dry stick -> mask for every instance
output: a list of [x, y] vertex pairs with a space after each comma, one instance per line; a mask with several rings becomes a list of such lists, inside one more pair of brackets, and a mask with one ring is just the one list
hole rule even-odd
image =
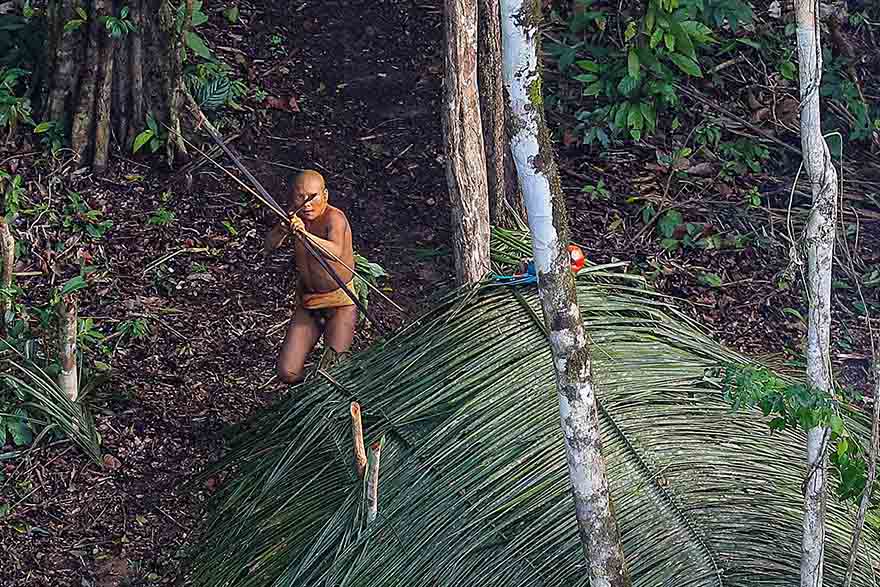
[[57, 307], [59, 324], [60, 356], [61, 371], [58, 376], [58, 384], [65, 393], [72, 401], [76, 401], [78, 396], [78, 378], [76, 354], [77, 350], [77, 306], [75, 297], [71, 295], [62, 295]]
[[366, 470], [367, 458], [365, 449], [360, 406], [358, 402], [351, 402], [350, 409], [352, 424], [353, 445], [354, 455], [354, 463], [358, 479], [362, 479]]
[[371, 524], [377, 516], [378, 508], [378, 495], [379, 473], [381, 449], [384, 442], [384, 435], [379, 441], [372, 444], [370, 448], [369, 469], [369, 477], [367, 483], [367, 500], [368, 504], [367, 519], [367, 523]]
[[[0, 288], [5, 289], [11, 288], [13, 274], [14, 262], [15, 242], [8, 224], [4, 216], [0, 216], [0, 253], [2, 253], [2, 274], [0, 274]], [[5, 325], [7, 308], [9, 302], [6, 295], [0, 293], [0, 336], [5, 336], [6, 332]]]

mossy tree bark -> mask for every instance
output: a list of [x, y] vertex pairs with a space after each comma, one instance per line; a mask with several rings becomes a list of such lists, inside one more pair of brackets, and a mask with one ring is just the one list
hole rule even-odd
[[505, 83], [508, 93], [512, 139], [511, 147], [523, 193], [531, 232], [539, 295], [549, 335], [557, 382], [561, 421], [580, 537], [589, 567], [589, 584], [593, 587], [628, 586], [630, 582], [611, 501], [602, 450], [596, 393], [586, 332], [578, 306], [577, 292], [566, 246], [568, 239], [568, 219], [558, 171], [544, 115], [539, 56], [541, 5], [539, 0], [501, 0]]
[[[830, 358], [831, 288], [837, 205], [837, 174], [832, 162], [830, 152], [821, 130], [819, 93], [822, 71], [822, 57], [817, 0], [796, 0], [796, 15], [801, 107], [800, 127], [805, 169], [811, 181], [813, 204], [806, 228], [805, 243], [807, 262], [807, 290], [809, 310], [806, 357], [808, 383], [814, 390], [832, 394], [832, 374]], [[806, 481], [801, 568], [801, 587], [817, 587], [823, 585], [827, 448], [831, 430], [823, 427], [816, 427], [808, 431], [808, 476]]]
[[478, 83], [484, 143], [486, 157], [490, 218], [493, 225], [505, 228], [518, 228], [524, 224], [526, 216], [524, 203], [510, 149], [503, 81], [500, 12], [500, 0], [479, 0], [478, 60]]
[[461, 284], [478, 282], [490, 269], [489, 245], [490, 241], [489, 206], [479, 95], [477, 88], [477, 0], [446, 0], [445, 11], [446, 53], [446, 68], [443, 123], [446, 151], [446, 175], [452, 210], [453, 244], [457, 282]]
[[[83, 3], [70, 0], [50, 0], [48, 13], [49, 37], [46, 60], [51, 68], [47, 98], [42, 119], [61, 125], [79, 164], [101, 173], [107, 166], [111, 143], [128, 152], [136, 136], [147, 128], [146, 119], [148, 112], [153, 115], [162, 134], [169, 128], [171, 138], [165, 142], [165, 155], [169, 164], [187, 156], [178, 112], [183, 100], [184, 89], [182, 60], [183, 38], [178, 8], [168, 0], [90, 0]], [[134, 30], [112, 39], [106, 21], [108, 17], [121, 18], [124, 6], [128, 12], [124, 20], [134, 25]], [[78, 27], [65, 31], [65, 23], [81, 19], [78, 8], [85, 12], [87, 19]]]

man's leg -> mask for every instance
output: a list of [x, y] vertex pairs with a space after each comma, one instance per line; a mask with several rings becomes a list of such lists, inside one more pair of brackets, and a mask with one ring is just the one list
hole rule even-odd
[[307, 355], [315, 345], [320, 335], [319, 325], [308, 311], [300, 307], [289, 323], [285, 339], [277, 360], [277, 373], [279, 378], [286, 383], [291, 384], [297, 383], [303, 379], [305, 362]]
[[332, 311], [332, 315], [328, 316], [324, 333], [324, 338], [325, 344], [333, 355], [337, 355], [331, 358], [335, 361], [336, 356], [347, 353], [352, 345], [358, 316], [356, 306], [353, 305], [336, 308]]

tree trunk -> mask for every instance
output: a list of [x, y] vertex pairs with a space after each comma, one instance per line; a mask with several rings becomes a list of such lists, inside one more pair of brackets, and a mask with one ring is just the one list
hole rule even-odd
[[452, 211], [453, 243], [457, 281], [461, 284], [478, 282], [490, 269], [489, 245], [490, 233], [487, 182], [479, 98], [477, 88], [477, 0], [446, 0], [445, 20], [446, 46], [445, 104], [443, 122], [446, 147], [446, 172]]
[[59, 361], [61, 365], [61, 370], [58, 376], [58, 385], [72, 401], [76, 401], [78, 397], [77, 339], [78, 314], [76, 301], [73, 296], [62, 296], [57, 308], [59, 332], [60, 354]]
[[523, 200], [510, 150], [507, 130], [502, 66], [500, 11], [499, 0], [479, 0], [479, 18], [478, 81], [483, 134], [486, 158], [490, 217], [492, 224], [504, 228], [518, 228], [524, 224], [526, 216]]
[[611, 501], [602, 450], [596, 397], [586, 333], [578, 306], [577, 293], [566, 247], [568, 239], [568, 220], [558, 172], [544, 116], [540, 69], [538, 62], [541, 14], [540, 4], [530, 0], [501, 0], [505, 82], [508, 92], [513, 156], [524, 196], [532, 238], [539, 295], [549, 334], [557, 382], [561, 421], [581, 541], [589, 567], [590, 586], [595, 587], [628, 586], [630, 582]]
[[[69, 0], [50, 0], [49, 12], [53, 15], [47, 45], [46, 61], [52, 73], [43, 119], [61, 124], [69, 133], [70, 143], [79, 164], [99, 173], [106, 168], [114, 139], [118, 149], [129, 151], [135, 136], [145, 130], [149, 105], [162, 133], [169, 127], [174, 130], [165, 144], [168, 163], [187, 155], [181, 133], [182, 128], [178, 112], [183, 100], [182, 38], [175, 23], [176, 5], [169, 0], [133, 0], [131, 4], [109, 0], [90, 0], [80, 3]], [[119, 39], [111, 38], [102, 17], [113, 16], [120, 18], [122, 6], [129, 6], [128, 20], [136, 28]], [[81, 18], [77, 6], [89, 17], [79, 28], [64, 32], [64, 23]], [[157, 51], [144, 51], [145, 39], [151, 39]]]
[[[0, 289], [8, 290], [11, 287], [13, 274], [15, 249], [15, 242], [12, 236], [10, 227], [4, 216], [0, 215], [0, 249], [2, 268], [2, 273], [0, 273]], [[5, 337], [6, 333], [6, 315], [10, 306], [9, 301], [6, 295], [0, 293], [0, 338]]]
[[[808, 275], [809, 318], [806, 357], [808, 383], [814, 390], [830, 394], [832, 390], [832, 377], [830, 360], [831, 284], [837, 208], [837, 176], [827, 144], [821, 133], [819, 93], [822, 68], [821, 47], [815, 0], [797, 0], [796, 8], [801, 106], [800, 126], [805, 168], [811, 180], [813, 203], [805, 234]], [[823, 584], [825, 499], [826, 491], [826, 451], [831, 431], [819, 426], [808, 431], [808, 476], [806, 485], [801, 567], [801, 587], [818, 587]]]

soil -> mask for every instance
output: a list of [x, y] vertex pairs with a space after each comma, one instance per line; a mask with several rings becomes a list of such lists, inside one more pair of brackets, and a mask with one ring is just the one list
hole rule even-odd
[[[61, 200], [68, 189], [79, 192], [114, 225], [102, 240], [31, 227], [26, 234], [34, 251], [61, 250], [52, 257], [25, 256], [16, 272], [52, 271], [54, 285], [76, 274], [77, 257], [100, 268], [81, 298], [81, 317], [90, 317], [106, 336], [126, 321], [143, 316], [151, 331], [144, 339], [117, 335], [107, 343], [111, 356], [89, 355], [112, 364], [112, 380], [91, 399], [108, 466], [93, 465], [66, 442], [44, 442], [28, 452], [0, 454], [6, 469], [0, 481], [0, 502], [12, 507], [0, 524], [0, 584], [12, 587], [66, 585], [108, 587], [175, 583], [184, 549], [194, 535], [216, 479], [192, 488], [181, 485], [220, 454], [228, 429], [291, 392], [274, 380], [274, 362], [292, 306], [294, 273], [290, 249], [263, 258], [262, 239], [274, 218], [212, 165], [174, 172], [116, 153], [110, 172], [100, 177], [79, 174], [54, 184], [60, 164], [29, 155], [0, 155], [0, 163], [28, 176], [38, 201], [48, 201], [63, 216]], [[391, 276], [382, 284], [403, 313], [371, 293], [369, 310], [376, 323], [363, 323], [357, 332], [356, 349], [410, 320], [451, 284], [450, 237], [441, 126], [443, 59], [440, 1], [240, 3], [241, 22], [229, 26], [218, 3], [204, 7], [210, 18], [203, 33], [226, 62], [233, 64], [249, 86], [262, 88], [270, 98], [266, 102], [244, 101], [245, 110], [223, 131], [245, 157], [244, 162], [271, 193], [281, 199], [289, 179], [301, 167], [324, 172], [332, 200], [351, 220], [356, 251], [385, 268]], [[652, 149], [587, 154], [583, 148], [561, 146], [558, 151], [567, 192], [572, 235], [593, 262], [628, 260], [661, 291], [688, 300], [680, 305], [729, 344], [748, 353], [794, 352], [803, 339], [804, 327], [785, 307], [805, 311], [798, 286], [780, 290], [777, 278], [787, 264], [787, 249], [772, 238], [734, 250], [665, 252], [653, 230], [642, 231], [638, 204], [623, 203], [631, 194], [662, 194], [668, 177], [648, 166], [657, 160]], [[869, 349], [862, 326], [847, 311], [836, 307], [835, 340], [848, 333], [852, 348], [835, 347], [835, 358], [849, 380], [863, 387]], [[41, 275], [18, 278], [29, 305], [47, 305], [51, 280]], [[746, 186], [734, 186], [733, 194], [716, 187], [711, 197], [735, 208]], [[579, 189], [602, 178], [608, 184], [609, 198], [592, 198]], [[160, 207], [175, 213], [169, 226], [148, 223]], [[876, 239], [876, 223], [862, 225], [865, 249]], [[726, 285], [712, 288], [699, 280], [706, 273], [718, 274]]]

